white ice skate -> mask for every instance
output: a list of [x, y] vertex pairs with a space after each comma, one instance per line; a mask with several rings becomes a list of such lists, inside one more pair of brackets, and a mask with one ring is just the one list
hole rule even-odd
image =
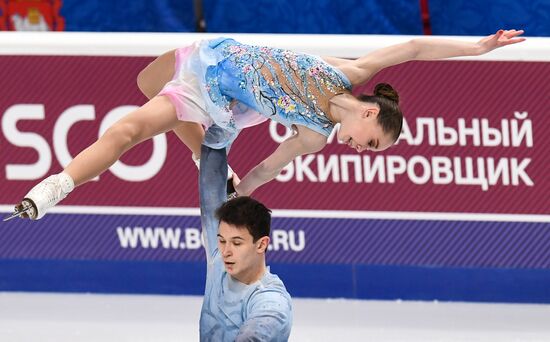
[[58, 203], [68, 195], [74, 188], [74, 183], [71, 177], [65, 173], [61, 173], [55, 175], [49, 176], [34, 187], [28, 193], [12, 215], [4, 219], [4, 221], [26, 214], [32, 220], [37, 220], [43, 217], [47, 211]]

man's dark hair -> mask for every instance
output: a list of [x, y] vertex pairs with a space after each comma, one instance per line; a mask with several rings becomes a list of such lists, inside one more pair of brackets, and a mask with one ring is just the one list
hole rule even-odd
[[271, 210], [266, 207], [261, 203], [247, 196], [241, 196], [226, 202], [221, 207], [216, 210], [216, 216], [218, 220], [237, 227], [245, 227], [253, 237], [253, 242], [255, 242], [263, 236], [269, 236], [270, 232], [271, 214]]

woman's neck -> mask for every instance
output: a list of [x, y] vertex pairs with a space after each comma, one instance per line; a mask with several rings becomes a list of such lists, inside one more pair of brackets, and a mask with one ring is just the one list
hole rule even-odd
[[340, 123], [343, 117], [352, 110], [354, 104], [353, 100], [356, 100], [354, 96], [349, 94], [340, 94], [331, 98], [329, 102], [329, 118], [332, 122], [336, 123]]

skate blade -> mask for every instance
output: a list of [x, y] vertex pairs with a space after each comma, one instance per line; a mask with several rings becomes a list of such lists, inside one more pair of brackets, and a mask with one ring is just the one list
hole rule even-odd
[[27, 213], [32, 209], [32, 206], [25, 206], [27, 207], [23, 207], [20, 209], [16, 209], [12, 214], [8, 216], [3, 219], [3, 222], [5, 222], [17, 217], [20, 217], [20, 215]]

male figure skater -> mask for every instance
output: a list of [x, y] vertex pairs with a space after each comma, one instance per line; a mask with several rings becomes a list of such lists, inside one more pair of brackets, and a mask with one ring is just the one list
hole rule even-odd
[[200, 341], [288, 341], [292, 323], [292, 313], [291, 298], [281, 280], [275, 275], [270, 273], [265, 261], [265, 255], [269, 242], [270, 223], [271, 219], [270, 210], [259, 202], [249, 197], [238, 197], [225, 203], [227, 196], [227, 162], [225, 149], [216, 150], [202, 145], [199, 177], [201, 216], [207, 260], [207, 275], [205, 292], [200, 321]]

